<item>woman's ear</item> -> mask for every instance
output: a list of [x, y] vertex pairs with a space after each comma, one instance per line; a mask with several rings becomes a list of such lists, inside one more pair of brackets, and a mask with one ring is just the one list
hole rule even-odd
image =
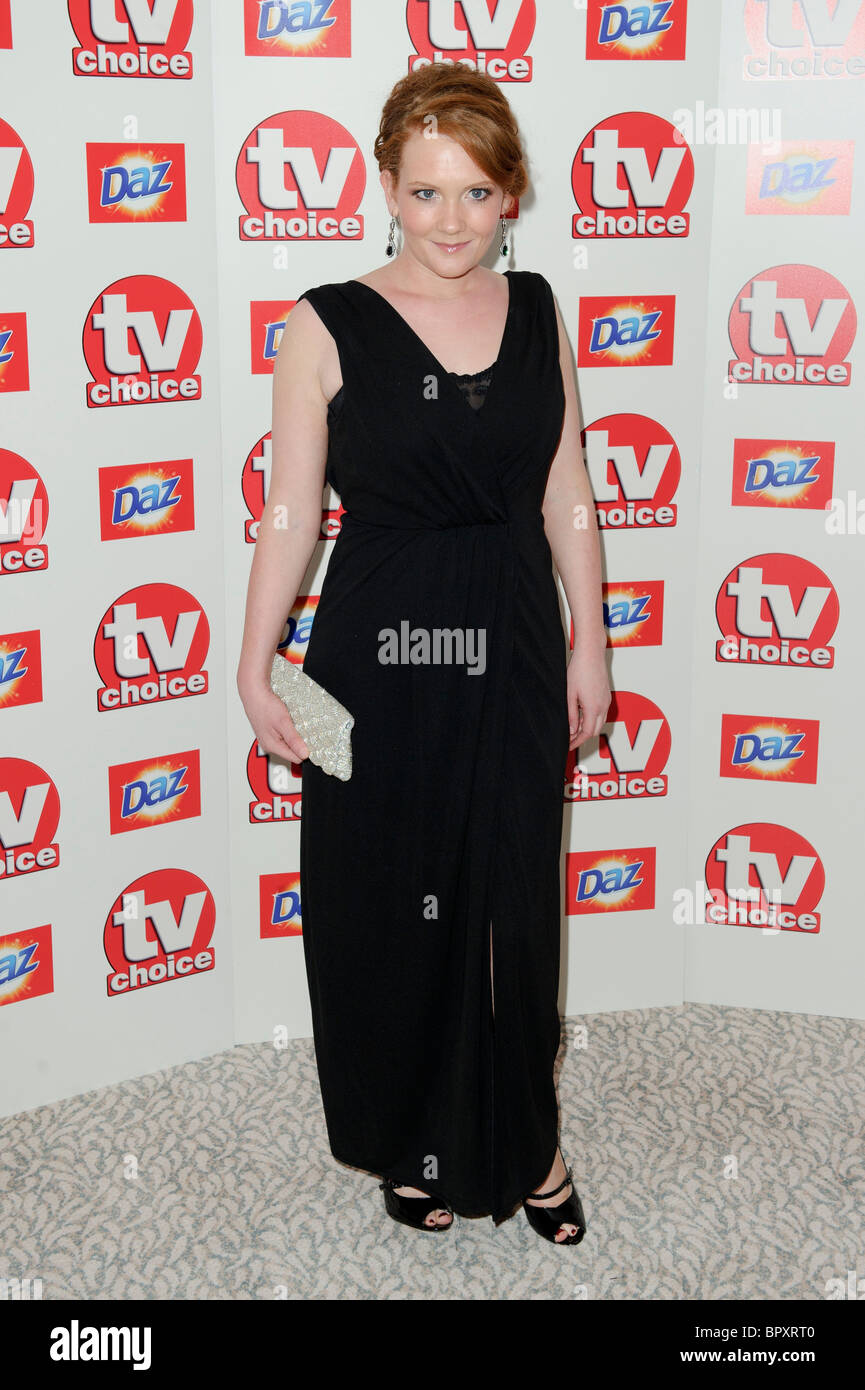
[[389, 212], [396, 202], [394, 182], [390, 170], [381, 171], [380, 178], [380, 183], [385, 195], [386, 203]]

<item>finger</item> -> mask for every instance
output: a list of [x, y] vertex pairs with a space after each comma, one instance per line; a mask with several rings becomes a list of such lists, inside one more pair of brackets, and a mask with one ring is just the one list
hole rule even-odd
[[288, 749], [294, 762], [300, 762], [309, 756], [309, 749], [297, 731], [291, 732], [277, 728], [274, 731], [278, 744]]

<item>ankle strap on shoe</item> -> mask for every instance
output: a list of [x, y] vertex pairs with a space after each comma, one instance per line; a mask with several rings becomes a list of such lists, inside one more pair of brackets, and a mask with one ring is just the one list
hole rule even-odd
[[556, 1195], [565, 1188], [565, 1187], [571, 1180], [572, 1168], [569, 1167], [564, 1178], [556, 1188], [548, 1192], [533, 1192], [529, 1194], [529, 1199], [534, 1201], [547, 1199]]

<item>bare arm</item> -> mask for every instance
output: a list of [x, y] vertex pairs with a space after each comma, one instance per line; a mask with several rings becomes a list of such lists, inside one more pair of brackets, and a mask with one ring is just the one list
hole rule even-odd
[[277, 645], [320, 534], [322, 497], [328, 441], [327, 402], [321, 388], [321, 368], [329, 335], [308, 301], [301, 301], [290, 313], [273, 366], [272, 455], [270, 486], [263, 510], [249, 577], [243, 635], [236, 679], [241, 700], [263, 750], [300, 760], [308, 752], [281, 700], [270, 690], [270, 669]]
[[574, 646], [568, 669], [569, 705], [572, 748], [600, 732], [607, 714], [611, 694], [606, 675], [606, 630], [603, 622], [600, 543], [593, 496], [583, 459], [580, 438], [582, 425], [570, 349], [561, 314], [556, 306], [561, 368], [565, 397], [565, 413], [559, 445], [550, 469], [542, 508], [546, 535], [564, 588], [574, 626]]

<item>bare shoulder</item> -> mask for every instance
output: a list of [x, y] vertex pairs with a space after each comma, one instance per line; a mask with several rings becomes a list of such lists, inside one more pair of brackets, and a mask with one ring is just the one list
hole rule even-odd
[[324, 407], [329, 397], [326, 389], [333, 375], [335, 362], [338, 373], [338, 359], [336, 345], [329, 330], [308, 299], [297, 300], [287, 317], [274, 364], [275, 385], [284, 391], [290, 381], [293, 392], [314, 396]]

